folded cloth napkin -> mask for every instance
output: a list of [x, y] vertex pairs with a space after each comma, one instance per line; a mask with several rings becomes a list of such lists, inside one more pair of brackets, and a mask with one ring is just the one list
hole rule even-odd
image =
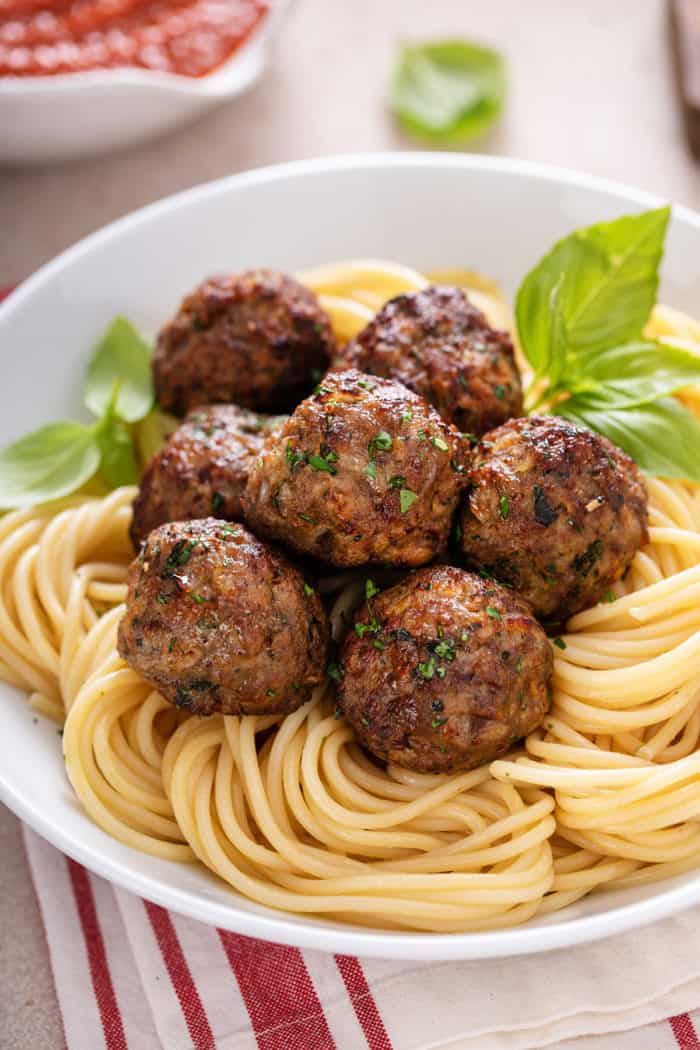
[[176, 915], [111, 886], [25, 828], [25, 843], [45, 928], [68, 1050], [290, 1050], [521, 1050], [552, 1047], [577, 1050], [700, 1050], [700, 1013], [687, 1013], [700, 1005], [700, 909], [609, 940], [535, 956], [446, 964], [381, 961], [298, 950], [225, 932]]

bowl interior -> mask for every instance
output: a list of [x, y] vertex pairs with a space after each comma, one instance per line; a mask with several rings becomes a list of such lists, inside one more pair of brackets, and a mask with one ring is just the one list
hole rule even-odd
[[[387, 258], [423, 269], [456, 266], [480, 270], [512, 294], [523, 276], [555, 239], [576, 227], [662, 203], [646, 194], [569, 173], [490, 158], [405, 154], [311, 161], [254, 172], [201, 187], [142, 210], [89, 238], [41, 270], [0, 308], [0, 344], [4, 358], [0, 443], [48, 420], [83, 416], [78, 395], [87, 352], [112, 316], [124, 313], [148, 334], [173, 312], [183, 294], [207, 274], [259, 265], [294, 270], [342, 258]], [[56, 728], [30, 711], [17, 691], [0, 683], [5, 742], [0, 759], [0, 797], [40, 833], [92, 869], [131, 890], [183, 913], [244, 933], [308, 947], [396, 958], [463, 958], [531, 952], [587, 940], [656, 919], [700, 899], [700, 873], [680, 876], [661, 885], [593, 894], [560, 913], [513, 930], [461, 935], [419, 935], [356, 929], [331, 922], [279, 914], [242, 899], [199, 867], [167, 863], [138, 853], [109, 838], [82, 813], [65, 778]], [[700, 301], [700, 217], [677, 208], [668, 240], [661, 295], [668, 304], [693, 312]]]

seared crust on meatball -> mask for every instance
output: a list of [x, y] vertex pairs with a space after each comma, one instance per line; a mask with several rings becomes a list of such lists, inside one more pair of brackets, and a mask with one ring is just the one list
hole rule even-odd
[[461, 289], [448, 286], [432, 286], [418, 292], [400, 295], [389, 301], [337, 359], [338, 367], [355, 367], [362, 371], [395, 379], [422, 396], [435, 407], [444, 419], [455, 424], [460, 431], [480, 435], [511, 417], [522, 414], [522, 389], [511, 340], [507, 333], [492, 328], [481, 311], [472, 304]]
[[442, 773], [477, 767], [503, 754], [513, 742], [529, 733], [542, 722], [550, 703], [549, 684], [553, 665], [551, 645], [525, 603], [499, 585], [451, 566], [437, 566], [421, 570], [362, 605], [341, 649], [342, 673], [338, 687], [338, 703], [363, 746], [381, 759], [423, 772]]
[[160, 330], [153, 359], [153, 372], [157, 401], [162, 408], [180, 415], [192, 407], [207, 402], [231, 402], [260, 411], [289, 411], [313, 387], [314, 377], [324, 373], [335, 347], [329, 319], [314, 294], [289, 276], [262, 268], [238, 275], [216, 276], [204, 282], [184, 299], [176, 316]]
[[607, 438], [557, 417], [532, 417], [512, 420], [486, 435], [476, 450], [461, 516], [462, 548], [469, 564], [489, 572], [518, 591], [541, 619], [560, 620], [594, 604], [624, 573], [639, 548], [648, 542], [646, 489], [636, 464]]
[[250, 465], [262, 448], [265, 433], [282, 423], [281, 418], [260, 416], [234, 405], [198, 406], [188, 414], [184, 423], [171, 435], [161, 451], [154, 456], [146, 466], [134, 504], [130, 535], [136, 549], [154, 528], [167, 522], [213, 516], [224, 520], [241, 520], [242, 512], [240, 498], [247, 479]]
[[350, 370], [328, 374], [314, 395], [303, 402], [280, 429], [266, 439], [263, 452], [252, 468], [242, 499], [246, 522], [257, 532], [336, 566], [353, 566], [375, 561], [416, 567], [432, 559], [446, 544], [454, 511], [463, 484], [469, 444], [423, 400], [398, 383]]
[[328, 639], [327, 617], [317, 593], [282, 554], [262, 543], [242, 527], [210, 518], [163, 525], [151, 533], [130, 569], [126, 611], [118, 630], [119, 654], [172, 704], [199, 715], [288, 713], [309, 699], [313, 687], [324, 679]]

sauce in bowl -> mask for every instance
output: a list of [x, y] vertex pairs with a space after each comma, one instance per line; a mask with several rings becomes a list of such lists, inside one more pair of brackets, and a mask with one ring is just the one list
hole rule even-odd
[[0, 0], [0, 76], [21, 77], [71, 73], [110, 68], [138, 68], [192, 77], [203, 77], [217, 69], [244, 43], [267, 12], [269, 0]]

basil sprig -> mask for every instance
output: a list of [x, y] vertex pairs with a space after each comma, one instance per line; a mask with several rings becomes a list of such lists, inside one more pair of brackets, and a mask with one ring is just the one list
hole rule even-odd
[[87, 408], [98, 418], [91, 424], [67, 421], [45, 425], [6, 447], [0, 451], [0, 507], [7, 509], [43, 502], [64, 496], [78, 489], [97, 473], [109, 488], [137, 482], [139, 471], [130, 425], [146, 417], [154, 403], [149, 347], [126, 319], [116, 318], [99, 341], [89, 361], [83, 388], [83, 399]]
[[700, 482], [700, 422], [670, 394], [700, 381], [700, 356], [679, 347], [643, 338], [643, 331], [656, 300], [660, 265], [671, 208], [666, 207], [577, 230], [556, 244], [521, 283], [516, 300], [516, 319], [521, 347], [533, 369], [534, 379], [526, 398], [528, 409], [552, 412], [604, 434], [631, 455], [643, 470], [656, 475]]
[[440, 145], [453, 146], [473, 140], [486, 132], [500, 118], [506, 93], [506, 72], [503, 57], [492, 49], [463, 39], [451, 39], [402, 46], [393, 75], [391, 89], [391, 104], [393, 111], [405, 130], [416, 137]]

